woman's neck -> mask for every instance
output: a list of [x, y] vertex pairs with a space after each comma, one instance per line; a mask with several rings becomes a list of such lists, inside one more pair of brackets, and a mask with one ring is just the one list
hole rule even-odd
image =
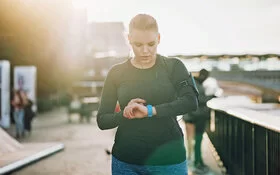
[[156, 62], [156, 57], [151, 60], [150, 62], [146, 63], [141, 63], [141, 61], [138, 61], [138, 59], [134, 57], [131, 59], [131, 64], [135, 67], [139, 69], [147, 69], [153, 67]]

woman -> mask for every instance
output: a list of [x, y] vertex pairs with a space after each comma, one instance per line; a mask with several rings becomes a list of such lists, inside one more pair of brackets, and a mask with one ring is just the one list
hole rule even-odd
[[[130, 22], [128, 39], [134, 53], [134, 57], [120, 64], [113, 66], [109, 72], [105, 81], [97, 116], [97, 122], [100, 129], [109, 129], [118, 127], [115, 137], [115, 142], [112, 151], [112, 175], [137, 174], [168, 174], [183, 175], [187, 174], [186, 157], [186, 153], [184, 145], [183, 133], [175, 117], [197, 109], [197, 96], [189, 73], [182, 62], [177, 59], [168, 59], [157, 54], [157, 47], [160, 41], [160, 37], [156, 20], [152, 16], [144, 14], [138, 14]], [[118, 101], [121, 111], [119, 112], [113, 112]]]
[[[200, 128], [204, 128], [204, 121], [203, 118], [207, 118], [205, 117], [198, 117], [202, 114], [195, 116], [198, 112], [203, 112], [202, 110], [198, 108], [198, 110], [192, 113], [186, 114], [183, 115], [183, 119], [185, 123], [186, 135], [185, 134], [186, 137], [188, 154], [187, 158], [188, 158], [189, 163], [192, 163], [192, 158], [194, 145], [193, 142], [195, 139], [195, 133], [196, 129], [199, 131], [203, 130], [202, 134], [204, 131], [204, 129], [200, 129]], [[201, 103], [203, 102], [204, 103], [200, 105], [206, 106], [206, 99], [204, 87], [202, 85], [203, 82], [208, 78], [209, 74], [209, 72], [205, 69], [201, 69], [203, 70], [200, 70], [198, 77], [195, 77], [196, 85], [198, 89], [199, 93], [199, 98], [204, 97], [198, 101]], [[195, 155], [198, 155], [198, 151], [201, 158], [201, 154], [200, 147], [199, 145], [199, 152], [197, 148], [195, 151]], [[195, 157], [195, 161], [196, 163], [198, 159], [198, 156]], [[198, 145], [196, 141], [195, 143], [196, 147]], [[198, 127], [196, 128], [196, 125], [199, 125]], [[203, 125], [203, 126], [200, 126], [201, 125]]]
[[12, 102], [11, 101], [14, 110], [13, 115], [16, 127], [16, 138], [19, 138], [24, 137], [24, 100], [21, 95], [21, 92], [17, 90], [15, 91], [14, 92]]

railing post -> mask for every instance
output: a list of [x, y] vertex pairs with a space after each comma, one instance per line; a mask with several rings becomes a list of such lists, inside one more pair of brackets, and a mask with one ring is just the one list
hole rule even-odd
[[266, 175], [268, 175], [268, 154], [269, 156], [268, 147], [268, 131], [266, 128], [265, 133], [265, 137], [266, 147], [265, 145], [266, 149], [265, 148], [266, 155]]
[[251, 175], [255, 175], [255, 129], [253, 124], [252, 127], [252, 162], [253, 160], [252, 165], [253, 166], [252, 169], [253, 174]]
[[245, 127], [243, 122], [242, 122], [241, 126], [241, 130], [242, 134], [241, 132], [242, 138], [242, 175], [245, 175], [245, 128], [243, 127]]

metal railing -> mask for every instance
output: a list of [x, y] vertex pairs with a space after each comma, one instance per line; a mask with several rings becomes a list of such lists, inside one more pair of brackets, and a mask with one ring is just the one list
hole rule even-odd
[[[248, 114], [237, 112], [235, 114], [235, 109], [230, 110], [220, 109], [211, 105], [207, 105], [212, 108], [210, 126], [207, 130], [207, 134], [215, 147], [223, 163], [227, 170], [227, 173], [231, 175], [279, 175], [280, 173], [280, 117], [278, 119], [273, 116], [266, 115], [256, 116], [258, 112], [252, 112]], [[268, 123], [268, 117], [273, 117], [275, 118]]]

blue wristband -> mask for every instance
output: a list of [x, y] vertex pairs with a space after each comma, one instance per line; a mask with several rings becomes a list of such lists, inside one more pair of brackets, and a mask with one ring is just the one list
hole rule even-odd
[[147, 105], [146, 108], [147, 106], [148, 113], [148, 117], [152, 117], [153, 115], [152, 105]]

